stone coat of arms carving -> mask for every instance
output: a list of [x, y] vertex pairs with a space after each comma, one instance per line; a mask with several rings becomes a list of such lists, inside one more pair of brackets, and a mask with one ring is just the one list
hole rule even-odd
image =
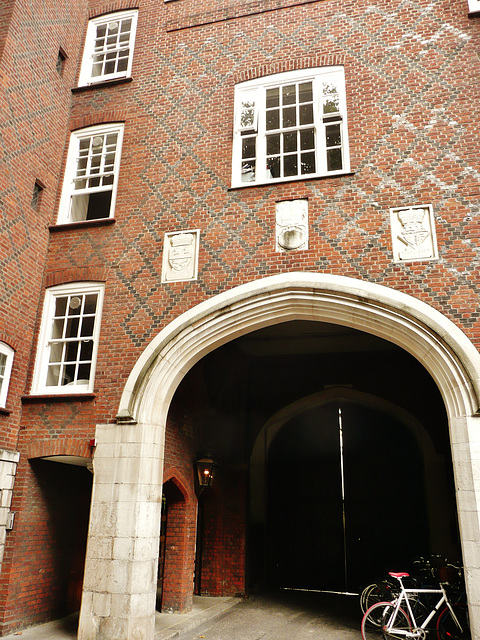
[[405, 208], [396, 208], [390, 210], [391, 216], [392, 240], [394, 255], [395, 262], [432, 259], [437, 258], [437, 253], [435, 233], [432, 208], [429, 204], [425, 206], [413, 206]]
[[189, 280], [197, 279], [198, 247], [199, 231], [186, 231], [188, 232], [169, 233], [165, 234], [164, 250], [162, 274], [162, 281], [165, 282]]
[[286, 251], [299, 250], [308, 248], [308, 200], [295, 200], [291, 201], [276, 202], [276, 247], [277, 251]]

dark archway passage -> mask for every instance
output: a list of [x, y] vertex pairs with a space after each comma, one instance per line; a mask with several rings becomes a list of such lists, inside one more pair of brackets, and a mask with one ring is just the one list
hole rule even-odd
[[288, 422], [275, 437], [268, 454], [267, 539], [268, 554], [267, 581], [270, 586], [320, 590], [353, 591], [361, 589], [369, 575], [382, 575], [389, 569], [409, 566], [412, 559], [430, 551], [422, 457], [417, 444], [407, 428], [394, 418], [374, 409], [343, 401], [330, 403], [305, 412]]
[[[29, 462], [36, 481], [34, 508], [29, 512], [28, 517], [32, 540], [40, 540], [41, 544], [31, 568], [32, 589], [42, 589], [49, 594], [50, 605], [58, 616], [76, 611], [80, 608], [84, 571], [89, 516], [92, 488], [92, 474], [84, 465], [56, 462], [44, 459], [33, 459]], [[70, 456], [62, 456], [62, 460], [76, 460]], [[52, 567], [51, 571], [44, 570], [48, 566]]]
[[[347, 327], [318, 322], [291, 321], [247, 334], [209, 353], [192, 368], [178, 388], [172, 404], [182, 408], [193, 427], [197, 452], [208, 449], [219, 464], [218, 480], [209, 497], [218, 516], [228, 509], [236, 518], [223, 518], [217, 557], [213, 544], [211, 558], [221, 576], [217, 595], [228, 594], [228, 588], [239, 583], [240, 555], [246, 547], [245, 592], [271, 585], [313, 589], [357, 589], [384, 570], [399, 568], [421, 553], [442, 553], [452, 560], [460, 560], [446, 412], [440, 393], [424, 367], [405, 351], [386, 341]], [[377, 399], [378, 406], [353, 402], [330, 402], [321, 406], [309, 404], [308, 398], [337, 388]], [[338, 434], [338, 411], [341, 407], [345, 433], [345, 530], [343, 524]], [[292, 405], [304, 402], [304, 408], [271, 432], [266, 429], [273, 417]], [[224, 479], [234, 474], [238, 483], [245, 483], [245, 491], [228, 491]], [[259, 441], [264, 442], [260, 461], [253, 455]], [[238, 543], [239, 526], [243, 526], [245, 545]], [[399, 408], [385, 413], [381, 403]], [[205, 533], [210, 524], [204, 521]], [[305, 441], [302, 448], [299, 433]]]

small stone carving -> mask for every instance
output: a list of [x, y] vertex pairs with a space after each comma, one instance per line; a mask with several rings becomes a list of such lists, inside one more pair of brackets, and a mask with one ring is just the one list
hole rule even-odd
[[197, 279], [198, 250], [199, 242], [199, 230], [194, 231], [165, 233], [164, 248], [162, 271], [162, 282], [167, 282], [193, 280]]
[[295, 250], [302, 250], [308, 248], [308, 200], [294, 200], [290, 201], [276, 202], [276, 251], [285, 252]]
[[433, 259], [437, 258], [437, 250], [433, 214], [431, 205], [424, 206], [413, 206], [406, 208], [395, 208], [390, 210], [391, 218], [392, 242], [395, 262]]

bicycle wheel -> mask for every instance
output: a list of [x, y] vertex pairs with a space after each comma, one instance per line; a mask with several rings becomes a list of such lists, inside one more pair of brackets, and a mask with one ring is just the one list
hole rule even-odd
[[387, 580], [383, 580], [372, 584], [366, 587], [362, 592], [360, 600], [360, 605], [363, 613], [365, 613], [367, 609], [377, 602], [392, 601], [398, 594], [398, 588]]
[[380, 602], [371, 606], [366, 612], [363, 617], [361, 625], [361, 631], [363, 640], [406, 640], [406, 632], [411, 630], [411, 626], [407, 614], [401, 609], [398, 610], [390, 631], [386, 630], [395, 611], [394, 605], [390, 602]]
[[361, 593], [360, 598], [360, 607], [362, 611], [363, 615], [369, 607], [366, 605], [368, 597], [369, 592], [377, 586], [375, 584], [371, 584], [367, 586], [366, 586]]
[[438, 617], [437, 624], [437, 634], [438, 640], [470, 640], [471, 636], [469, 628], [468, 615], [468, 610], [467, 606], [460, 604], [451, 605], [455, 616], [463, 629], [460, 630], [455, 621], [448, 607], [443, 609]]

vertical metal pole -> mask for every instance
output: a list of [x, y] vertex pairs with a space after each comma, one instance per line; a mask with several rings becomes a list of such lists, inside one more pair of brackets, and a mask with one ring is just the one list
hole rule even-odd
[[340, 456], [341, 478], [342, 508], [343, 537], [344, 555], [344, 569], [345, 589], [346, 591], [348, 586], [347, 563], [347, 552], [346, 529], [345, 499], [345, 489], [344, 466], [344, 449], [343, 434], [342, 411], [339, 406], [338, 413], [339, 436], [340, 446]]

